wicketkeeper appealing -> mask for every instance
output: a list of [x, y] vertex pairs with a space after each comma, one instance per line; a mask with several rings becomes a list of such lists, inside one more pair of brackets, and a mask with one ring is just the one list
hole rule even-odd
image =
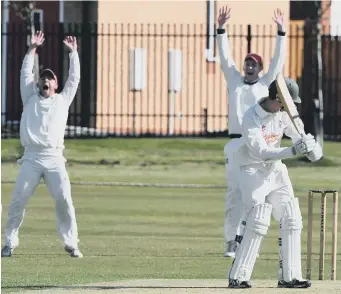
[[[244, 143], [236, 153], [236, 159], [240, 167], [240, 188], [245, 209], [242, 225], [242, 235], [239, 239], [240, 244], [237, 249], [235, 258], [229, 273], [229, 288], [251, 288], [250, 279], [261, 243], [269, 228], [271, 215], [279, 222], [279, 264], [278, 287], [285, 288], [307, 288], [311, 286], [311, 281], [302, 280], [301, 259], [301, 242], [302, 220], [298, 198], [295, 198], [293, 190], [286, 165], [280, 160], [298, 155], [306, 155], [310, 161], [318, 161], [322, 156], [322, 151], [320, 147], [315, 141], [313, 136], [309, 134], [302, 137], [298, 134], [287, 113], [283, 111], [275, 80], [269, 87], [269, 95], [247, 111], [243, 119], [241, 139]], [[286, 78], [286, 85], [295, 103], [300, 103], [301, 101], [298, 95], [298, 86], [293, 80]], [[283, 134], [291, 138], [294, 145], [281, 149], [280, 144]]]
[[224, 257], [234, 257], [236, 248], [238, 243], [235, 241], [236, 235], [240, 235], [240, 220], [243, 208], [241, 201], [240, 191], [237, 184], [238, 180], [234, 155], [239, 146], [239, 140], [234, 140], [241, 137], [241, 128], [242, 118], [247, 109], [248, 109], [263, 97], [268, 96], [268, 88], [272, 81], [275, 80], [277, 73], [282, 71], [286, 54], [286, 43], [284, 19], [282, 11], [278, 9], [274, 13], [273, 21], [277, 24], [278, 32], [274, 54], [267, 73], [260, 78], [259, 75], [263, 68], [263, 61], [261, 57], [254, 53], [248, 54], [245, 58], [243, 70], [244, 76], [236, 69], [236, 65], [232, 56], [227, 34], [223, 28], [225, 24], [230, 17], [230, 10], [226, 7], [220, 9], [218, 21], [217, 37], [220, 60], [223, 73], [228, 86], [228, 126], [230, 142], [225, 145], [224, 150], [226, 166], [226, 174], [227, 186], [224, 227], [226, 248]]
[[36, 48], [44, 43], [44, 36], [42, 32], [37, 32], [31, 39], [31, 43], [22, 65], [20, 77], [20, 88], [23, 105], [23, 111], [20, 126], [20, 137], [21, 143], [24, 148], [24, 156], [17, 162], [21, 165], [12, 197], [8, 210], [8, 219], [5, 229], [5, 245], [1, 253], [2, 257], [10, 257], [13, 253], [14, 248], [19, 245], [18, 233], [24, 217], [25, 206], [37, 187], [41, 178], [43, 178], [55, 202], [58, 232], [67, 252], [73, 257], [79, 258], [83, 256], [78, 247], [78, 233], [74, 206], [71, 196], [71, 186], [65, 164], [66, 160], [63, 156], [64, 142], [64, 136], [68, 115], [68, 111], [77, 91], [80, 79], [80, 67], [77, 49], [77, 42], [75, 37], [66, 37], [64, 43], [70, 51], [70, 59], [69, 76], [61, 93], [56, 93], [58, 86], [57, 78], [52, 70], [46, 68], [41, 72], [37, 86], [34, 82], [33, 70]]

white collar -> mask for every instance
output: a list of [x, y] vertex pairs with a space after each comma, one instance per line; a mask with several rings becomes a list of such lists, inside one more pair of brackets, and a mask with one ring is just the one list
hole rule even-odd
[[257, 104], [256, 103], [255, 110], [260, 119], [263, 119], [267, 117], [268, 116], [275, 114], [276, 113], [271, 113], [264, 110], [260, 104], [268, 97], [264, 97], [266, 98], [262, 98]]

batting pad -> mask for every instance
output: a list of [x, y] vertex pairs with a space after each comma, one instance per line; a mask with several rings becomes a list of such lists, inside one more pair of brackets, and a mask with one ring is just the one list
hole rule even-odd
[[298, 198], [294, 198], [288, 202], [283, 213], [280, 223], [279, 242], [279, 254], [280, 262], [279, 279], [283, 280], [288, 282], [294, 279], [302, 280], [301, 253], [301, 233], [303, 225], [302, 224], [302, 218], [299, 206]]
[[260, 204], [253, 207], [246, 219], [245, 231], [241, 242], [237, 249], [235, 258], [230, 271], [229, 275], [229, 279], [237, 279], [240, 281], [250, 281], [251, 276], [256, 259], [257, 253], [258, 253], [263, 239], [267, 232], [270, 225], [272, 206], [271, 204], [263, 203], [265, 204]]

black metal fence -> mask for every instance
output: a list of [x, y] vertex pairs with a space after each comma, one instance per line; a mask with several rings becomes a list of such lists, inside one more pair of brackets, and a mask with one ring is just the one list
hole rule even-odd
[[[38, 51], [40, 69], [46, 67], [52, 68], [57, 74], [61, 89], [67, 77], [68, 65], [68, 55], [62, 42], [65, 35], [75, 35], [78, 40], [81, 65], [81, 80], [78, 92], [71, 106], [65, 137], [145, 136], [225, 136], [228, 130], [227, 99], [226, 85], [221, 71], [216, 48], [209, 48], [206, 26], [198, 24], [157, 25], [151, 24], [87, 24], [44, 24], [45, 44]], [[19, 79], [21, 63], [27, 48], [27, 35], [24, 25], [10, 23], [2, 26], [2, 73], [4, 77], [2, 81], [2, 138], [19, 137], [19, 125], [22, 109], [19, 87]], [[285, 74], [296, 79], [300, 87], [303, 102], [299, 110], [308, 131], [314, 132], [314, 120], [317, 110], [315, 100], [318, 96], [317, 80], [316, 37], [313, 32], [305, 27], [291, 26], [288, 30], [288, 58], [286, 63]], [[324, 124], [324, 132], [327, 139], [341, 140], [341, 124], [340, 53], [340, 39], [326, 34], [322, 36], [323, 68]], [[230, 26], [228, 30], [233, 55], [239, 68], [242, 68], [243, 58], [248, 51], [256, 52], [263, 56], [266, 70], [273, 54], [276, 32], [276, 27], [255, 26]], [[181, 57], [181, 84], [178, 91], [170, 91], [169, 69], [170, 65], [169, 52], [173, 49], [179, 50]], [[142, 88], [137, 90], [131, 87], [133, 78], [133, 62], [138, 53], [141, 59], [136, 63], [142, 76]], [[139, 47], [139, 52], [132, 50]]]

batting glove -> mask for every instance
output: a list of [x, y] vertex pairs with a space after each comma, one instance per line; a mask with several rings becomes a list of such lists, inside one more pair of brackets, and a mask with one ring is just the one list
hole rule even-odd
[[315, 162], [321, 159], [323, 155], [322, 149], [320, 145], [318, 144], [316, 144], [314, 150], [306, 154], [306, 156], [311, 162]]
[[316, 143], [313, 136], [310, 134], [303, 136], [302, 138], [295, 142], [293, 146], [292, 145], [292, 150], [294, 155], [298, 154], [305, 155], [310, 152], [314, 150]]

